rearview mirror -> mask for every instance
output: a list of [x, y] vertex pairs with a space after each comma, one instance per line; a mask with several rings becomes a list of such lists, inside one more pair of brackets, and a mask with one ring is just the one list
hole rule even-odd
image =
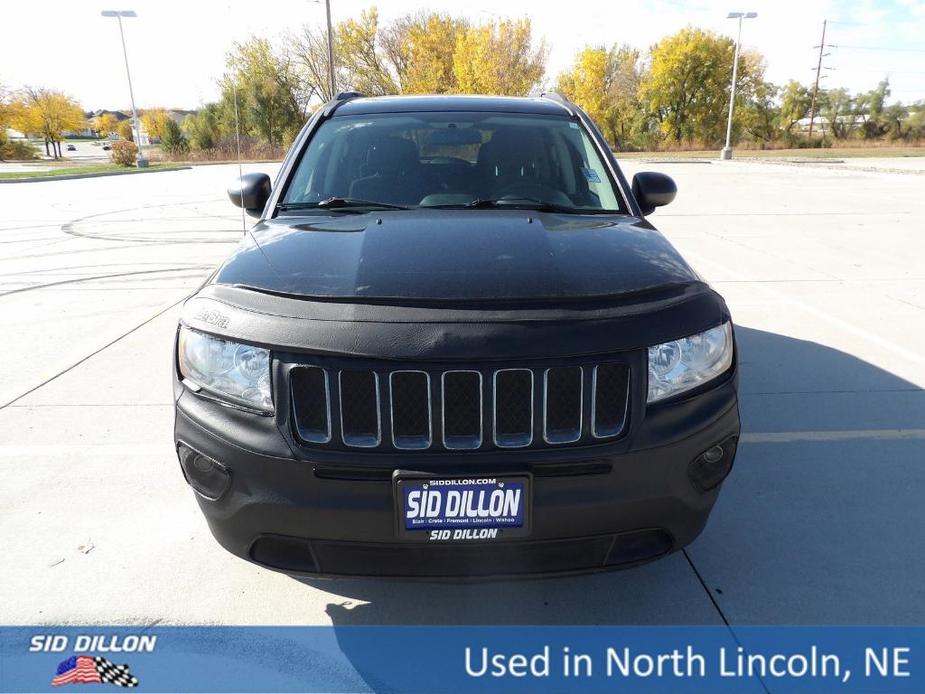
[[245, 209], [248, 214], [254, 217], [260, 217], [270, 195], [271, 189], [271, 182], [269, 176], [263, 173], [246, 173], [239, 178], [226, 190], [232, 203]]
[[672, 178], [664, 174], [655, 172], [640, 172], [633, 176], [632, 191], [641, 209], [643, 215], [649, 215], [658, 207], [666, 205], [673, 201], [677, 192], [677, 187]]

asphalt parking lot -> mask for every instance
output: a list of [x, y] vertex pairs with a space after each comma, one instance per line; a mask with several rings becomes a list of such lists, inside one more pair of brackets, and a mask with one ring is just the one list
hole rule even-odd
[[925, 267], [925, 166], [911, 164], [909, 173], [883, 173], [831, 166], [742, 163], [632, 163], [627, 172], [653, 167], [677, 178], [678, 201], [651, 218], [700, 272], [726, 296], [736, 321], [741, 354], [743, 438], [736, 465], [705, 532], [687, 551], [635, 570], [583, 577], [473, 585], [294, 580], [231, 557], [214, 542], [176, 463], [171, 436], [170, 350], [180, 302], [200, 284], [240, 238], [243, 220], [222, 192], [236, 167], [214, 166], [142, 175], [0, 186], [0, 521], [3, 532], [0, 623], [265, 624], [565, 623], [572, 624], [925, 624]]

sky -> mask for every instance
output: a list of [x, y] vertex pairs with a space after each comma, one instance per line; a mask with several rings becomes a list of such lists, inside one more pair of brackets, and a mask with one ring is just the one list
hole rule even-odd
[[[823, 87], [847, 87], [851, 92], [873, 89], [882, 78], [889, 77], [893, 99], [909, 103], [925, 98], [925, 0], [723, 0], [570, 0], [467, 0], [463, 3], [440, 0], [331, 0], [334, 22], [358, 15], [363, 8], [376, 4], [382, 21], [423, 9], [447, 12], [476, 22], [509, 17], [530, 17], [536, 38], [544, 38], [550, 49], [546, 77], [551, 85], [558, 73], [568, 68], [578, 50], [587, 45], [629, 44], [644, 51], [664, 36], [691, 25], [734, 37], [737, 23], [725, 17], [729, 11], [756, 11], [759, 17], [743, 22], [742, 47], [761, 51], [767, 62], [766, 78], [780, 85], [791, 79], [812, 83], [823, 20], [828, 19], [827, 43]], [[89, 110], [128, 108], [128, 91], [116, 20], [99, 16], [102, 9], [133, 9], [139, 17], [123, 20], [137, 108], [193, 108], [218, 97], [216, 82], [223, 72], [225, 55], [233, 43], [252, 35], [277, 37], [304, 24], [324, 24], [324, 3], [310, 0], [32, 0], [27, 2], [0, 1], [0, 22], [4, 27], [0, 50], [0, 84], [12, 89], [26, 85], [64, 90]]]

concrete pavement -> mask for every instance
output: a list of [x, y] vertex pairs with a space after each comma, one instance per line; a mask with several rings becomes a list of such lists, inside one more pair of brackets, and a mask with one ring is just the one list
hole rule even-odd
[[[299, 581], [258, 568], [228, 555], [213, 541], [179, 470], [172, 450], [169, 361], [178, 303], [201, 283], [241, 236], [241, 217], [222, 192], [236, 167], [207, 167], [152, 175], [0, 187], [0, 362], [6, 366], [0, 379], [0, 527], [4, 527], [4, 576], [0, 583], [0, 622], [311, 624], [420, 623], [691, 623], [715, 624], [922, 623], [925, 619], [925, 532], [925, 507], [918, 501], [925, 484], [925, 263], [925, 207], [919, 175], [735, 162], [649, 165], [676, 177], [680, 192], [676, 202], [652, 219], [727, 299], [735, 317], [741, 350], [744, 433], [737, 464], [704, 535], [686, 551], [635, 570], [587, 577], [480, 585]], [[630, 161], [629, 174], [647, 165]]]

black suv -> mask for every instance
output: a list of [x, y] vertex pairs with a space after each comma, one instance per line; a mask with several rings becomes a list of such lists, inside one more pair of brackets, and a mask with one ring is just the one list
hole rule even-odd
[[675, 184], [661, 173], [638, 173], [630, 188], [601, 133], [582, 110], [556, 95], [527, 98], [444, 96], [366, 98], [349, 92], [320, 108], [297, 137], [273, 185], [265, 174], [246, 174], [228, 191], [232, 201], [260, 220], [202, 289], [185, 303], [175, 351], [176, 443], [180, 464], [218, 541], [231, 552], [267, 567], [294, 574], [452, 578], [553, 574], [621, 567], [646, 562], [687, 545], [701, 532], [734, 459], [739, 431], [735, 345], [730, 315], [722, 298], [703, 282], [645, 216], [674, 198]]

